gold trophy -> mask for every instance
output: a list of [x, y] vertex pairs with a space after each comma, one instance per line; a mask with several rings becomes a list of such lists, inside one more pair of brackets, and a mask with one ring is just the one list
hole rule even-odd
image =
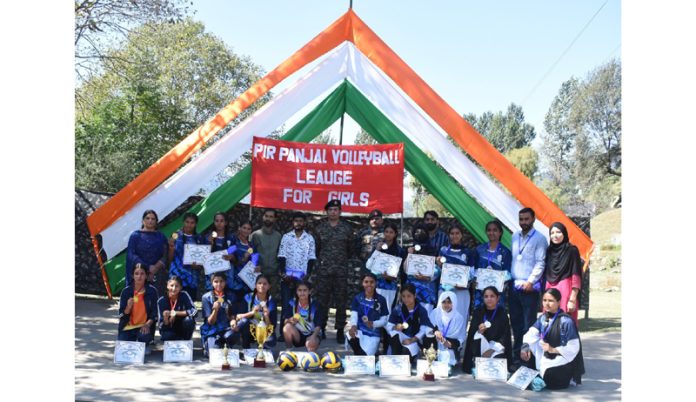
[[223, 349], [223, 352], [224, 360], [221, 369], [224, 370], [230, 370], [231, 367], [229, 362], [228, 359], [228, 350], [226, 342]]
[[427, 381], [434, 381], [435, 377], [432, 368], [432, 363], [436, 360], [437, 356], [437, 352], [431, 344], [430, 348], [423, 352], [428, 362], [428, 368], [424, 374], [423, 380]]
[[273, 333], [274, 327], [273, 325], [268, 325], [262, 320], [257, 324], [250, 323], [250, 330], [251, 334], [254, 339], [258, 344], [258, 351], [254, 363], [254, 368], [265, 368], [266, 366], [265, 358], [264, 356], [263, 345], [269, 336]]

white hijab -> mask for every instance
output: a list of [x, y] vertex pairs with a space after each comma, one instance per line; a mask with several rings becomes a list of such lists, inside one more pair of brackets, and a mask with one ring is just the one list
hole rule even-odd
[[[439, 295], [437, 307], [431, 312], [429, 317], [433, 325], [437, 326], [442, 333], [449, 326], [446, 336], [449, 338], [454, 338], [462, 342], [464, 341], [466, 335], [465, 322], [464, 317], [455, 309], [458, 300], [456, 294], [451, 291], [445, 291]], [[451, 300], [453, 306], [450, 312], [445, 311], [442, 307], [442, 302], [448, 298]]]

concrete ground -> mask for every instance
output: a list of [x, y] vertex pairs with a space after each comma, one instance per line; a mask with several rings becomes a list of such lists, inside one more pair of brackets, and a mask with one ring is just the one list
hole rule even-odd
[[[452, 377], [428, 383], [415, 376], [408, 378], [386, 379], [375, 376], [350, 376], [320, 372], [309, 373], [298, 370], [283, 372], [273, 365], [261, 370], [246, 365], [226, 372], [211, 368], [202, 353], [198, 330], [194, 336], [194, 361], [190, 363], [162, 363], [161, 341], [152, 353], [146, 357], [144, 366], [121, 366], [113, 363], [113, 353], [116, 336], [117, 318], [117, 305], [115, 301], [77, 298], [75, 303], [76, 315], [75, 342], [75, 400], [118, 401], [247, 400], [252, 399], [275, 400], [385, 400], [393, 398], [452, 400], [487, 400], [516, 401], [522, 400], [567, 401], [612, 401], [621, 399], [621, 332], [603, 332], [581, 333], [586, 372], [581, 386], [561, 391], [521, 391], [507, 384], [477, 381], [457, 369]], [[347, 354], [335, 342], [335, 331], [331, 331], [320, 348], [320, 354], [331, 349], [343, 355]], [[273, 354], [285, 349], [284, 343], [279, 343]]]

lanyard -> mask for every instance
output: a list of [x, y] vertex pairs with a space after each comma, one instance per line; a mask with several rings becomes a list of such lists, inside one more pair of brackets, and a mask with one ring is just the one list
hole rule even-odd
[[445, 328], [443, 332], [442, 333], [443, 338], [446, 338], [446, 336], [449, 330], [450, 325], [451, 325], [454, 320], [454, 318], [452, 318]]
[[295, 313], [298, 314], [303, 317], [309, 317], [309, 315], [310, 305], [308, 304], [306, 310], [305, 308], [301, 308], [300, 302], [298, 300], [296, 307]]
[[[489, 243], [488, 241], [486, 251], [487, 249], [487, 255], [488, 267], [492, 267], [491, 262], [491, 257], [496, 255], [500, 250], [501, 249], [501, 245], [499, 242], [496, 249], [493, 253], [492, 255], [490, 252], [490, 241]], [[521, 250], [520, 253], [521, 255]]]
[[544, 340], [546, 335], [547, 334], [560, 311], [560, 308], [555, 314], [551, 320], [549, 321], [548, 326], [545, 331], [542, 332], [542, 334], [541, 339]]
[[415, 312], [416, 312], [417, 306], [414, 306], [414, 310], [409, 314], [408, 318], [405, 318], [403, 314], [403, 310], [400, 311], [400, 314], [402, 318], [404, 323], [405, 323], [412, 318]]
[[492, 322], [494, 320], [497, 313], [498, 307], [498, 305], [496, 305], [496, 307], [490, 321], [488, 319], [487, 315], [484, 309], [484, 322], [487, 321]]
[[536, 232], [535, 228], [534, 230], [533, 228], [530, 234], [525, 241], [524, 244], [521, 244], [522, 240], [522, 234], [520, 234], [520, 236], [518, 239], [519, 255], [522, 255], [524, 249], [529, 241], [534, 235]]
[[225, 302], [224, 301], [223, 297], [224, 295], [224, 291], [219, 294], [214, 290], [213, 289], [213, 293], [216, 298], [217, 296], [217, 301], [221, 303]]
[[[372, 301], [367, 308], [363, 306], [364, 316], [369, 318], [368, 315], [369, 312], [372, 308], [375, 302], [375, 301], [373, 298]], [[367, 298], [364, 298], [365, 303], [367, 300]]]
[[178, 297], [177, 295], [177, 299], [172, 305], [171, 298], [169, 301], [171, 309], [171, 310], [175, 310], [175, 308], [178, 302]]

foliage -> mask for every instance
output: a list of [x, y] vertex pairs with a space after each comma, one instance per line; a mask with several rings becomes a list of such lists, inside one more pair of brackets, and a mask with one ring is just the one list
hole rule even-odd
[[315, 144], [334, 145], [338, 144], [337, 143], [337, 139], [332, 136], [332, 132], [331, 127], [320, 134], [314, 139], [309, 143]]
[[494, 113], [490, 111], [485, 112], [479, 117], [472, 113], [464, 115], [464, 118], [500, 152], [504, 154], [514, 149], [521, 148], [530, 145], [536, 134], [534, 127], [530, 124], [525, 122], [524, 114], [521, 106], [511, 103], [508, 107], [505, 113], [501, 111]]
[[355, 141], [355, 145], [374, 145], [379, 143], [368, 133], [363, 129], [361, 128], [360, 132], [356, 135]]
[[533, 180], [537, 171], [539, 156], [535, 150], [530, 146], [514, 149], [513, 149], [505, 154], [506, 158], [519, 170], [526, 176], [532, 180]]
[[[210, 118], [260, 78], [263, 71], [248, 58], [236, 55], [219, 38], [205, 32], [203, 24], [188, 19], [179, 23], [149, 23], [133, 30], [123, 45], [108, 52], [116, 58], [131, 61], [127, 63], [105, 65], [103, 74], [92, 77], [76, 90], [84, 101], [76, 104], [75, 156], [76, 160], [76, 186], [103, 191], [117, 191], [148, 167], [196, 128]], [[258, 101], [233, 121], [232, 126], [237, 124], [269, 99], [268, 95]], [[228, 129], [220, 130], [211, 143], [221, 137]], [[241, 158], [238, 164], [244, 164], [249, 158]]]

